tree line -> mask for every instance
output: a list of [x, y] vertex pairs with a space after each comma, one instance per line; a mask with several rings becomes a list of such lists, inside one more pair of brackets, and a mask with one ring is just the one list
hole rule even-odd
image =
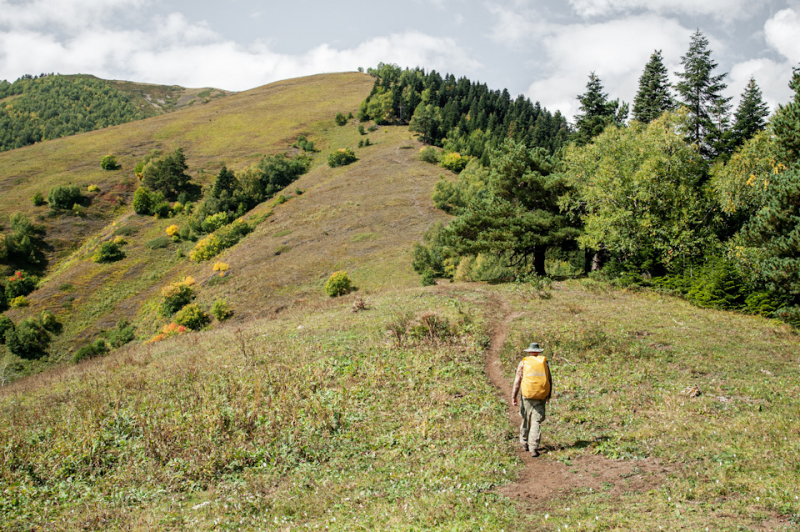
[[433, 226], [414, 250], [414, 267], [428, 283], [436, 276], [472, 279], [524, 278], [547, 275], [547, 264], [568, 262], [574, 269], [626, 285], [637, 284], [679, 293], [700, 305], [737, 309], [777, 317], [800, 326], [800, 140], [800, 70], [795, 70], [791, 84], [796, 96], [767, 120], [769, 113], [755, 79], [750, 79], [736, 110], [731, 114], [731, 98], [724, 96], [726, 73], [719, 73], [705, 37], [699, 30], [692, 37], [674, 86], [670, 84], [660, 51], [655, 51], [644, 68], [632, 107], [607, 95], [597, 74], [591, 73], [584, 93], [577, 97], [580, 105], [574, 128], [560, 149], [551, 151], [508, 135], [489, 149], [489, 156], [468, 162], [455, 181], [443, 179], [435, 186], [434, 203], [455, 216], [447, 226]]
[[139, 108], [128, 95], [118, 90], [110, 82], [86, 76], [65, 76], [49, 74], [37, 76], [26, 75], [11, 83], [0, 79], [0, 151], [15, 149], [43, 141], [130, 122], [151, 116], [156, 113], [150, 108]]

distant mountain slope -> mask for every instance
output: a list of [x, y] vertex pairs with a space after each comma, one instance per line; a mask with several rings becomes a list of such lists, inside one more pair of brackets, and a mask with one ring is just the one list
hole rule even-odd
[[[24, 363], [23, 375], [69, 359], [72, 353], [123, 318], [135, 323], [140, 341], [149, 338], [168, 321], [156, 313], [162, 287], [189, 274], [197, 280], [198, 303], [207, 309], [216, 298], [228, 299], [237, 321], [281, 311], [320, 293], [325, 279], [335, 270], [346, 269], [363, 295], [380, 288], [416, 285], [418, 281], [411, 268], [410, 249], [430, 224], [447, 216], [434, 208], [430, 195], [442, 169], [417, 160], [420, 144], [405, 127], [386, 127], [370, 133], [371, 146], [356, 148], [362, 137], [354, 121], [336, 127], [333, 116], [355, 111], [372, 86], [372, 78], [362, 74], [336, 74], [290, 80], [233, 95], [207, 105], [0, 154], [0, 203], [4, 219], [18, 209], [46, 228], [45, 240], [52, 248], [44, 282], [29, 296], [30, 306], [5, 312], [16, 323], [47, 308], [64, 324], [63, 334], [54, 338], [49, 358]], [[235, 171], [251, 165], [265, 154], [296, 150], [290, 146], [301, 133], [316, 144], [311, 170], [281, 193], [283, 198], [263, 203], [244, 218], [260, 225], [237, 245], [208, 262], [194, 263], [187, 258], [196, 243], [166, 239], [166, 227], [175, 224], [183, 228], [189, 221], [186, 215], [163, 219], [134, 214], [129, 202], [137, 183], [132, 171], [135, 162], [152, 149], [172, 150], [180, 145], [187, 155], [191, 178], [200, 185], [211, 182], [223, 163]], [[36, 190], [45, 193], [52, 186], [72, 182], [92, 200], [81, 217], [33, 206], [29, 199]], [[94, 264], [91, 256], [100, 243], [120, 235], [126, 239], [125, 259], [111, 264]], [[329, 153], [343, 147], [354, 148], [359, 161], [335, 170], [326, 164]], [[100, 170], [99, 159], [108, 152], [117, 154], [122, 170]], [[211, 268], [217, 260], [229, 264], [228, 276], [222, 279]], [[98, 185], [99, 192], [86, 193], [89, 184]]]
[[0, 152], [44, 141], [121, 124], [168, 112], [199, 102], [205, 103], [229, 93], [218, 89], [188, 89], [178, 86], [167, 86], [103, 80], [90, 75], [44, 75], [34, 77], [25, 75], [12, 83], [0, 80]]

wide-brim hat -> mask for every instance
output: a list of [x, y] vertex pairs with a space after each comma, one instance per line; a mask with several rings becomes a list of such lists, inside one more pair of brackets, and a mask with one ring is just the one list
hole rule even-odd
[[544, 350], [539, 344], [534, 342], [535, 343], [530, 343], [529, 347], [527, 349], [523, 350], [523, 352], [527, 352], [536, 353], [543, 352]]

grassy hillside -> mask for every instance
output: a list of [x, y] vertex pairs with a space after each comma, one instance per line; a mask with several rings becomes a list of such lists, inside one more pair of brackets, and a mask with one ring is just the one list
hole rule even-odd
[[[705, 530], [793, 530], [800, 519], [797, 416], [800, 412], [797, 337], [765, 319], [697, 309], [679, 300], [573, 281], [542, 290], [523, 284], [496, 287], [458, 284], [434, 287], [381, 290], [367, 298], [367, 310], [351, 312], [357, 295], [334, 300], [316, 294], [275, 316], [175, 338], [154, 345], [129, 347], [102, 359], [37, 376], [4, 388], [0, 401], [5, 424], [0, 435], [3, 446], [0, 506], [4, 530], [26, 529], [31, 524], [57, 528], [162, 529], [497, 530]], [[526, 465], [516, 454], [516, 427], [506, 420], [506, 396], [495, 395], [484, 372], [485, 347], [502, 322], [510, 329], [500, 359], [508, 382], [520, 348], [534, 338], [548, 346], [557, 391], [544, 426], [544, 456]], [[682, 395], [684, 388], [697, 385], [702, 393], [695, 398]]]
[[[49, 308], [64, 324], [62, 335], [55, 337], [48, 358], [13, 365], [17, 374], [27, 374], [70, 359], [75, 351], [124, 318], [136, 324], [140, 340], [150, 338], [168, 321], [157, 314], [161, 288], [189, 274], [198, 281], [199, 303], [207, 309], [216, 298], [225, 298], [234, 309], [237, 321], [284, 310], [311, 293], [317, 294], [331, 272], [345, 268], [363, 293], [381, 287], [417, 284], [407, 255], [412, 245], [432, 222], [444, 216], [433, 207], [430, 198], [439, 170], [416, 160], [420, 144], [412, 139], [406, 128], [385, 128], [371, 133], [372, 146], [356, 150], [360, 161], [334, 170], [324, 164], [330, 151], [347, 146], [355, 148], [362, 137], [353, 123], [340, 127], [333, 124], [335, 113], [353, 111], [370, 88], [370, 77], [354, 74], [313, 77], [283, 82], [228, 97], [205, 106], [11, 152], [0, 155], [7, 175], [22, 172], [29, 178], [7, 181], [11, 191], [3, 200], [10, 206], [14, 192], [23, 198], [38, 189], [66, 182], [100, 186], [83, 218], [43, 214], [39, 221], [48, 227], [46, 238], [57, 250], [39, 290], [28, 296], [32, 306], [6, 312], [15, 322]], [[184, 147], [193, 179], [204, 185], [212, 179], [223, 163], [236, 170], [248, 166], [265, 154], [294, 149], [289, 146], [300, 133], [315, 141], [318, 148], [311, 170], [285, 192], [286, 203], [265, 202], [244, 218], [264, 221], [242, 243], [209, 262], [193, 263], [188, 260], [194, 242], [173, 242], [166, 238], [165, 228], [188, 223], [187, 215], [164, 220], [136, 215], [127, 204], [136, 181], [131, 172], [136, 161], [151, 149]], [[125, 260], [101, 266], [90, 259], [98, 244], [120, 235], [127, 240]], [[117, 153], [123, 169], [108, 173], [95, 164], [100, 153]], [[228, 276], [222, 279], [211, 268], [218, 259], [230, 265]], [[32, 218], [38, 208], [19, 200], [17, 204]]]

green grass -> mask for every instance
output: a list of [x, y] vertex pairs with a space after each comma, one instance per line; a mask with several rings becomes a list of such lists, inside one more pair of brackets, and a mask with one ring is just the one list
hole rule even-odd
[[[539, 530], [558, 530], [565, 524], [581, 530], [650, 530], [703, 529], [713, 522], [713, 530], [752, 530], [772, 521], [787, 524], [800, 521], [800, 434], [797, 421], [800, 416], [800, 341], [785, 325], [750, 316], [699, 309], [677, 299], [648, 292], [619, 291], [597, 283], [572, 281], [556, 286], [550, 299], [535, 297], [536, 291], [523, 285], [498, 288], [521, 315], [513, 324], [502, 358], [509, 380], [523, 348], [534, 340], [546, 345], [558, 396], [551, 402], [542, 444], [555, 448], [547, 457], [568, 463], [583, 455], [599, 454], [612, 459], [633, 460], [656, 459], [671, 471], [655, 490], [641, 493], [574, 492], [561, 503], [551, 506], [549, 523], [536, 525]], [[702, 395], [690, 398], [681, 393], [693, 385], [699, 386]]]
[[[450, 297], [421, 293], [373, 298], [372, 310], [350, 313], [350, 298], [321, 302], [314, 313], [291, 313], [280, 319], [207, 333], [195, 333], [146, 347], [124, 351], [66, 372], [46, 390], [30, 380], [24, 395], [4, 396], [0, 402], [5, 420], [0, 440], [15, 452], [3, 454], [0, 501], [2, 528], [9, 530], [44, 524], [71, 529], [102, 521], [104, 528], [212, 528], [235, 529], [241, 526], [276, 529], [288, 526], [383, 529], [501, 529], [511, 524], [517, 513], [512, 504], [491, 491], [512, 476], [513, 459], [507, 451], [503, 410], [482, 373], [484, 336], [474, 310]], [[435, 308], [450, 321], [453, 336], [438, 341], [408, 340], [401, 345], [386, 342], [385, 328], [398, 312], [418, 313]]]

